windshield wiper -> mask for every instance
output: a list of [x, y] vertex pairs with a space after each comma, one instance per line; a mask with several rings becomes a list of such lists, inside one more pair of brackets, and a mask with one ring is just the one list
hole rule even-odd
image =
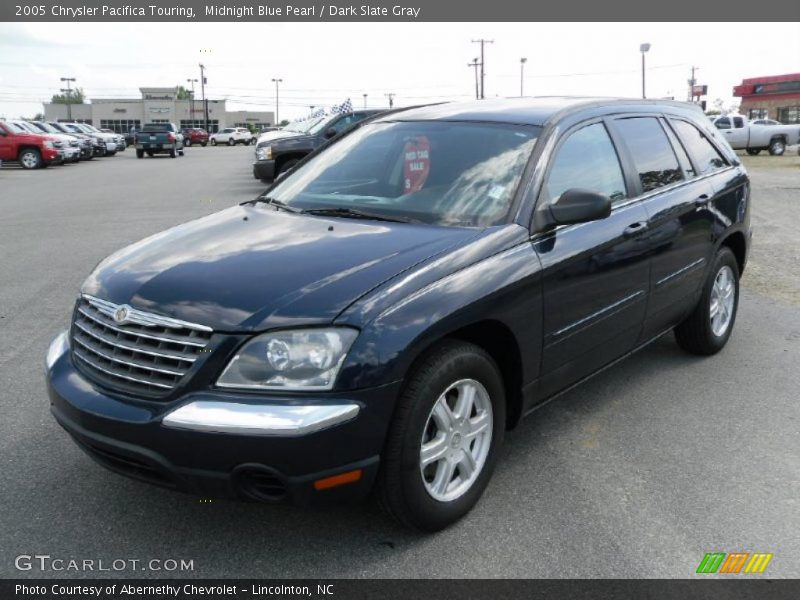
[[275, 206], [279, 208], [288, 212], [295, 213], [300, 213], [304, 212], [303, 210], [293, 207], [281, 201], [271, 197], [264, 195], [260, 195], [254, 199], [242, 204], [247, 204], [252, 203], [254, 204], [259, 202]]
[[359, 219], [366, 219], [391, 222], [410, 223], [419, 223], [420, 221], [406, 217], [396, 216], [391, 216], [369, 212], [358, 209], [343, 207], [330, 207], [328, 208], [319, 208], [307, 209], [301, 212], [308, 214], [322, 216], [328, 216]]

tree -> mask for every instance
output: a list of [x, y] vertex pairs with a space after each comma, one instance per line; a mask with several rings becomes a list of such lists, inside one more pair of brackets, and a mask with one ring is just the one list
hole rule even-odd
[[184, 86], [178, 86], [177, 97], [178, 100], [188, 100], [192, 99], [192, 94], [191, 90], [187, 90]]
[[284, 127], [290, 123], [290, 121], [286, 119], [284, 119], [277, 125], [280, 127]]
[[64, 92], [60, 94], [54, 94], [51, 99], [51, 103], [56, 104], [81, 104], [85, 102], [85, 96], [82, 88], [75, 88], [68, 94]]

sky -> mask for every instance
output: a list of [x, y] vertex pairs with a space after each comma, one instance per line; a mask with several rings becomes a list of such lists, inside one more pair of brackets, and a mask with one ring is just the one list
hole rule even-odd
[[639, 97], [641, 93], [641, 42], [650, 43], [646, 74], [648, 97], [686, 98], [691, 65], [698, 66], [697, 83], [709, 85], [709, 106], [719, 97], [727, 107], [738, 102], [732, 95], [732, 87], [747, 77], [800, 72], [800, 23], [243, 23], [0, 23], [0, 117], [30, 117], [43, 110], [42, 104], [61, 88], [60, 77], [74, 77], [89, 98], [140, 98], [139, 87], [188, 85], [187, 78], [199, 78], [198, 62], [207, 65], [207, 97], [228, 100], [228, 110], [275, 110], [275, 89], [271, 79], [280, 77], [280, 119], [305, 117], [310, 105], [328, 107], [350, 98], [355, 106], [363, 106], [366, 92], [368, 107], [388, 106], [387, 93], [395, 93], [395, 106], [475, 98], [474, 70], [467, 64], [480, 55], [476, 38], [492, 39], [485, 52], [485, 93], [487, 97], [520, 95], [520, 58], [524, 57], [524, 95], [589, 95]]

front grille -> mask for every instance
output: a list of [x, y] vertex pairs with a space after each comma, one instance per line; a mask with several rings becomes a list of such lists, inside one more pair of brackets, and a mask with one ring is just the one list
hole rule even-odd
[[168, 395], [181, 381], [208, 343], [213, 332], [208, 327], [140, 311], [124, 305], [118, 305], [85, 295], [79, 300], [72, 329], [72, 355], [78, 368], [89, 378], [102, 386], [128, 393], [150, 397], [162, 397]]

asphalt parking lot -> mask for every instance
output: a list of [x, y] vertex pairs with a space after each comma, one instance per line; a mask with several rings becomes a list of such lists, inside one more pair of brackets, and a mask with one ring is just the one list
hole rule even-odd
[[756, 235], [734, 334], [723, 353], [703, 360], [683, 354], [669, 336], [536, 412], [508, 437], [498, 469], [482, 501], [466, 519], [436, 536], [410, 534], [384, 517], [373, 504], [316, 511], [231, 502], [200, 503], [198, 499], [134, 482], [101, 469], [80, 451], [50, 416], [43, 378], [43, 358], [49, 341], [67, 326], [77, 289], [96, 263], [115, 249], [168, 227], [251, 198], [264, 186], [250, 176], [251, 147], [187, 148], [185, 157], [137, 160], [131, 149], [113, 158], [31, 172], [4, 166], [0, 171], [0, 483], [0, 577], [95, 576], [99, 573], [17, 571], [13, 561], [19, 554], [42, 554], [69, 559], [193, 559], [193, 572], [103, 572], [101, 576], [298, 577], [692, 577], [705, 552], [774, 552], [767, 574], [773, 577], [796, 577], [800, 569], [800, 242], [800, 156], [746, 158], [753, 182], [753, 222]]

